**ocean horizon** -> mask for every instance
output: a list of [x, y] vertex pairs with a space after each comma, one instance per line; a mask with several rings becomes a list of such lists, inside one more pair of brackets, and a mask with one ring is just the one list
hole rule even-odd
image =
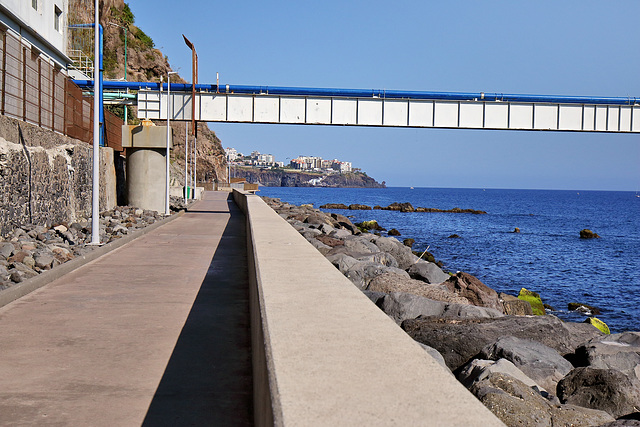
[[[516, 295], [522, 287], [538, 292], [545, 303], [554, 308], [548, 312], [566, 321], [583, 322], [585, 315], [567, 310], [568, 303], [576, 302], [597, 307], [602, 311], [597, 317], [607, 323], [613, 333], [629, 330], [640, 331], [640, 199], [631, 191], [468, 188], [390, 187], [379, 189], [359, 188], [285, 187], [261, 187], [258, 195], [277, 198], [293, 204], [312, 204], [316, 208], [328, 203], [356, 204], [387, 206], [393, 202], [410, 203], [414, 206], [447, 210], [455, 207], [486, 211], [486, 216], [463, 213], [426, 213], [377, 210], [325, 210], [349, 216], [353, 222], [375, 219], [387, 230], [394, 228], [402, 233], [398, 239], [415, 238], [414, 251], [421, 252], [427, 249], [451, 272], [464, 271], [471, 274], [496, 291]], [[602, 237], [598, 239], [580, 239], [579, 231], [588, 228]]]

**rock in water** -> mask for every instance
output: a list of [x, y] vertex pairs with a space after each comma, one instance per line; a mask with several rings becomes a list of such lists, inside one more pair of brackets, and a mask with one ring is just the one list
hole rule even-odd
[[544, 306], [542, 302], [539, 294], [535, 292], [527, 290], [526, 288], [521, 288], [518, 298], [524, 301], [528, 301], [531, 306], [534, 315], [545, 315], [546, 313]]
[[600, 238], [600, 236], [589, 229], [584, 229], [580, 231], [580, 238], [583, 239], [587, 239]]
[[640, 406], [640, 381], [628, 377], [619, 371], [608, 369], [599, 369], [587, 367], [579, 367], [572, 371], [557, 384], [558, 396], [562, 402], [605, 411], [616, 418], [636, 412]]
[[568, 310], [573, 311], [577, 311], [584, 314], [589, 315], [587, 316], [593, 315], [597, 315], [601, 314], [600, 310], [596, 307], [581, 303], [570, 302], [569, 304], [568, 302]]

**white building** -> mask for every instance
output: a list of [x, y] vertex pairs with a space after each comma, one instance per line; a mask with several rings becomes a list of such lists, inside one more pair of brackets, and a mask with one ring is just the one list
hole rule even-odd
[[229, 147], [228, 147], [224, 149], [226, 150], [225, 151], [228, 161], [235, 161], [239, 156], [237, 150], [233, 148]]
[[68, 0], [1, 0], [0, 5], [0, 32], [7, 32], [20, 39], [24, 46], [31, 49], [32, 54], [40, 54], [52, 61], [58, 68], [66, 70], [71, 61], [67, 54], [67, 26]]

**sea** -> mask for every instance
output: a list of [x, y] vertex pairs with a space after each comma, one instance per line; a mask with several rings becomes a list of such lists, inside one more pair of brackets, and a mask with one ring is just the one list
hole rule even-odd
[[[327, 203], [359, 204], [387, 206], [394, 202], [409, 202], [414, 206], [443, 209], [461, 208], [487, 211], [486, 215], [462, 213], [407, 213], [379, 210], [364, 211], [352, 210], [329, 210], [348, 216], [354, 222], [373, 219], [388, 230], [395, 228], [401, 233], [399, 240], [410, 238], [416, 239], [412, 250], [421, 252], [427, 249], [451, 272], [462, 271], [472, 274], [496, 291], [517, 295], [522, 287], [539, 293], [544, 303], [554, 308], [548, 312], [566, 321], [583, 322], [586, 315], [568, 310], [568, 303], [575, 302], [597, 307], [602, 312], [596, 317], [608, 324], [612, 333], [627, 331], [640, 331], [640, 198], [633, 192], [487, 189], [419, 188], [394, 187], [379, 189], [356, 188], [274, 187], [261, 187], [259, 195], [277, 198], [296, 205], [311, 204], [316, 208]], [[579, 231], [588, 228], [602, 237], [596, 239], [580, 239]], [[514, 233], [516, 226], [521, 233]]]

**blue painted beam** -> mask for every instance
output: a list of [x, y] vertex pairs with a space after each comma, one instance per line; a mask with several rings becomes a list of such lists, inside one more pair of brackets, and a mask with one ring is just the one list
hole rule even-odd
[[[364, 89], [316, 88], [296, 87], [262, 86], [237, 85], [220, 85], [219, 93], [250, 94], [254, 95], [265, 94], [277, 95], [357, 98], [403, 99], [430, 100], [512, 102], [537, 103], [586, 104], [614, 105], [640, 105], [640, 97], [602, 97], [580, 96], [543, 95], [490, 93], [478, 92], [443, 92]], [[158, 91], [167, 89], [167, 83], [104, 81], [104, 89], [119, 90], [129, 89], [136, 90], [145, 89]], [[171, 91], [184, 92], [192, 90], [192, 84], [171, 83]], [[196, 91], [217, 92], [219, 87], [213, 84], [196, 84]], [[93, 87], [93, 80], [73, 80], [81, 88]]]

